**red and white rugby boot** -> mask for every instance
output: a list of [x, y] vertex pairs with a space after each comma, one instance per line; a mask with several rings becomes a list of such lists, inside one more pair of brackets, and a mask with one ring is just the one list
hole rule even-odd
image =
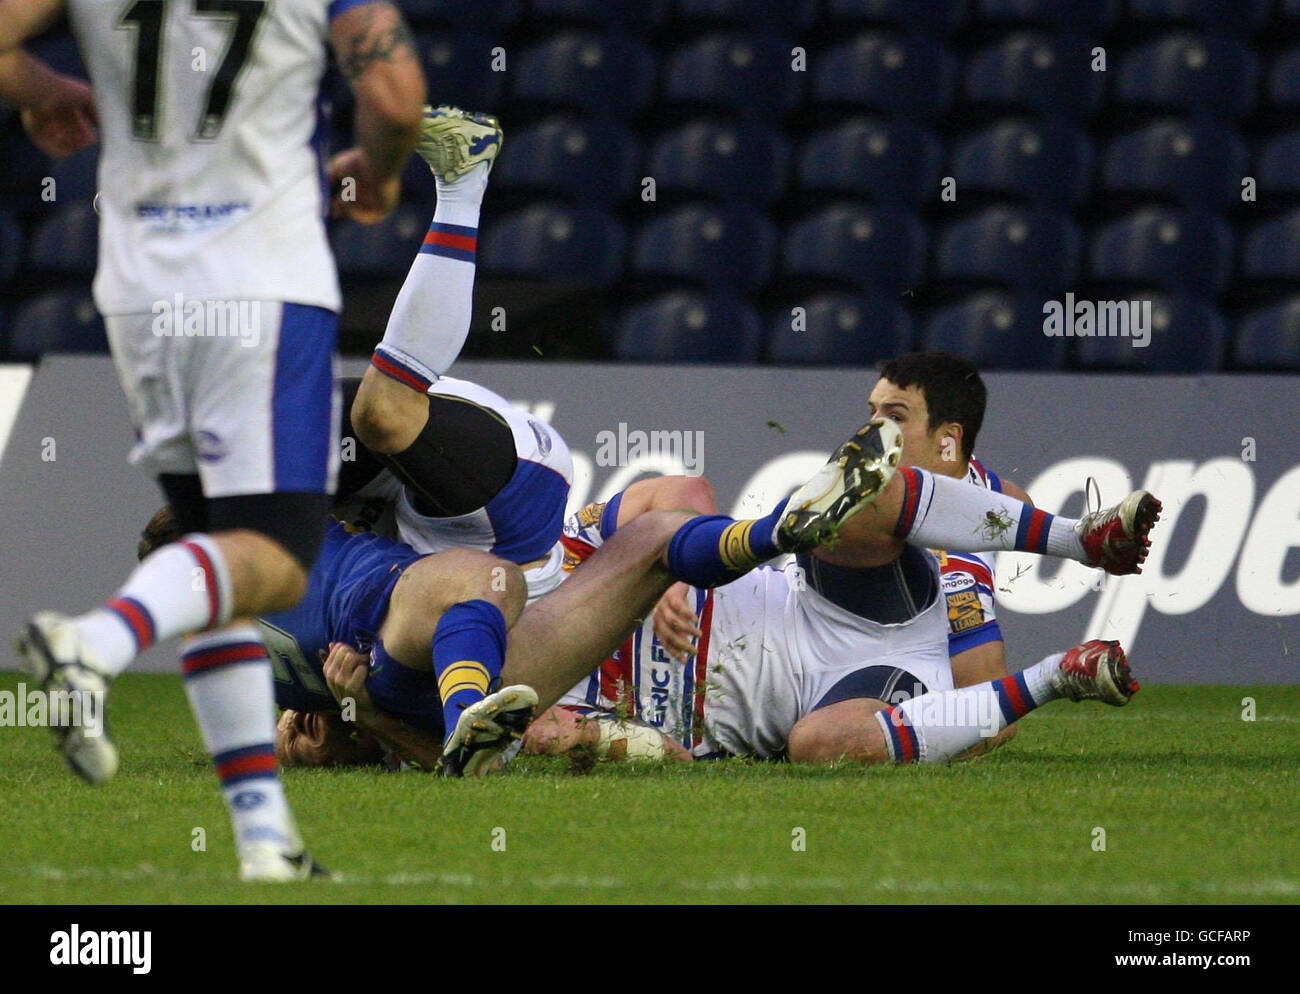
[[1129, 494], [1119, 505], [1086, 514], [1074, 526], [1088, 559], [1087, 565], [1101, 568], [1111, 575], [1140, 574], [1150, 546], [1149, 531], [1159, 519], [1162, 503], [1146, 490], [1139, 490]]
[[1098, 700], [1113, 706], [1124, 706], [1141, 687], [1134, 677], [1124, 652], [1118, 641], [1091, 640], [1076, 646], [1066, 652], [1052, 678], [1053, 687], [1071, 701]]

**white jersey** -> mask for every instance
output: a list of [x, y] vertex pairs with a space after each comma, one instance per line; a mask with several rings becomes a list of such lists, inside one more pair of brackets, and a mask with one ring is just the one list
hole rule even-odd
[[179, 293], [185, 300], [273, 300], [340, 310], [338, 282], [323, 223], [323, 173], [313, 140], [318, 130], [317, 94], [326, 65], [329, 19], [364, 0], [291, 0], [219, 5], [208, 0], [166, 0], [152, 3], [69, 0], [70, 19], [93, 83], [101, 132], [99, 267], [94, 286], [96, 302], [104, 315], [149, 313], [160, 300], [171, 306]]
[[[953, 656], [986, 642], [1002, 640], [1002, 633], [996, 619], [994, 553], [953, 553], [934, 550], [940, 564], [941, 584], [949, 618], [949, 652]], [[975, 485], [1002, 493], [1001, 479], [975, 459], [971, 459], [965, 479]]]
[[360, 491], [359, 497], [384, 496], [394, 501], [396, 537], [423, 555], [458, 548], [480, 549], [521, 565], [533, 564], [525, 571], [530, 601], [555, 588], [563, 580], [564, 549], [559, 542], [574, 468], [569, 448], [556, 430], [483, 386], [443, 375], [428, 390], [429, 395], [462, 398], [499, 415], [512, 430], [517, 458], [516, 470], [507, 485], [482, 508], [458, 517], [429, 517], [416, 510], [405, 487], [387, 470]]

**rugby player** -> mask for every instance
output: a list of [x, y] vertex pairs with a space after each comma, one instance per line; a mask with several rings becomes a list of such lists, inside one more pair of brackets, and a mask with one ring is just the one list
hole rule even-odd
[[[270, 666], [254, 617], [290, 608], [304, 595], [338, 468], [338, 395], [334, 372], [340, 290], [323, 223], [327, 190], [313, 143], [318, 95], [330, 45], [356, 94], [356, 145], [330, 161], [327, 177], [340, 185], [335, 209], [360, 221], [380, 221], [398, 201], [401, 171], [417, 137], [425, 84], [411, 37], [396, 6], [385, 0], [311, 0], [274, 4], [107, 3], [100, 0], [0, 0], [0, 98], [15, 99], [44, 147], [73, 149], [94, 139], [90, 113], [65, 84], [52, 109], [30, 95], [34, 59], [13, 51], [67, 10], [92, 80], [100, 138], [100, 259], [94, 290], [138, 438], [131, 461], [158, 478], [184, 537], [151, 553], [105, 606], [74, 618], [46, 612], [32, 618], [18, 639], [23, 665], [50, 690], [104, 694], [110, 681], [156, 640], [190, 634], [182, 659], [187, 695], [222, 784], [245, 880], [294, 880], [317, 874], [291, 815], [276, 768]], [[114, 776], [119, 755], [108, 733], [56, 727], [56, 746], [75, 772], [92, 784]], [[195, 51], [213, 53], [211, 71], [194, 72]]]
[[[895, 706], [881, 700], [885, 721], [855, 722], [863, 746], [851, 755], [859, 760], [940, 761], [976, 745], [1028, 711], [1059, 696], [1122, 704], [1137, 690], [1121, 650], [1113, 644], [1090, 644], [1046, 659], [1022, 674], [958, 690], [952, 687], [947, 655], [946, 612], [937, 594], [937, 567], [928, 559], [936, 593], [915, 616], [884, 625], [853, 614], [818, 593], [791, 584], [791, 571], [752, 568], [782, 552], [807, 552], [837, 533], [862, 558], [880, 557], [901, 541], [971, 549], [1043, 551], [1046, 540], [1031, 532], [1050, 527], [1057, 553], [1117, 573], [1140, 571], [1160, 504], [1144, 492], [1078, 521], [1049, 516], [1009, 497], [913, 469], [911, 483], [891, 473], [902, 443], [893, 421], [874, 421], [839, 448], [825, 469], [763, 519], [741, 521], [671, 509], [691, 499], [655, 480], [635, 484], [605, 506], [588, 508], [569, 522], [566, 545], [585, 562], [558, 588], [528, 606], [512, 629], [502, 680], [530, 685], [547, 708], [570, 689], [566, 680], [588, 673], [634, 632], [675, 577], [706, 589], [731, 580], [709, 595], [704, 629], [716, 633], [689, 671], [678, 668], [673, 733], [695, 754], [744, 753], [805, 759], [830, 758], [800, 751], [798, 725], [833, 689], [899, 673], [919, 677], [926, 693]], [[643, 631], [638, 653], [623, 662], [626, 685], [650, 696], [652, 639]], [[364, 657], [338, 645], [333, 651], [335, 691], [342, 692], [364, 667]], [[323, 736], [306, 744], [302, 761], [328, 762], [335, 758]], [[933, 728], [921, 718], [921, 707], [951, 716], [944, 728]], [[847, 529], [877, 505], [882, 507], [851, 540]], [[1011, 526], [979, 532], [989, 510]], [[909, 492], [918, 485], [931, 495], [922, 513]], [[892, 728], [900, 730], [898, 740], [881, 738]]]
[[[911, 353], [885, 362], [868, 400], [871, 415], [891, 418], [903, 432], [903, 462], [1032, 502], [1022, 489], [985, 468], [973, 455], [975, 441], [984, 419], [988, 392], [973, 362], [943, 352]], [[1004, 642], [996, 616], [993, 558], [982, 553], [939, 553], [940, 582], [949, 617], [949, 652], [953, 685], [958, 688], [1007, 676]], [[701, 634], [696, 606], [704, 602], [701, 595], [678, 583], [655, 606], [654, 636], [669, 656], [688, 664]], [[576, 724], [565, 715], [551, 715], [535, 725], [526, 748], [562, 751], [566, 743], [580, 735], [599, 752], [613, 731]], [[840, 590], [863, 579], [850, 571], [812, 569], [824, 559], [833, 560], [833, 550], [813, 553], [818, 562], [799, 562], [814, 586], [830, 583]], [[1013, 737], [1018, 726], [1013, 723], [972, 751], [979, 754]], [[702, 514], [715, 511], [710, 492], [696, 492], [705, 499], [690, 506]], [[917, 692], [919, 687], [895, 683], [890, 698]], [[877, 594], [893, 585], [894, 577], [886, 576]], [[844, 602], [856, 614], [870, 606]], [[639, 740], [655, 741], [643, 732], [633, 731]], [[622, 709], [635, 715], [636, 707]]]

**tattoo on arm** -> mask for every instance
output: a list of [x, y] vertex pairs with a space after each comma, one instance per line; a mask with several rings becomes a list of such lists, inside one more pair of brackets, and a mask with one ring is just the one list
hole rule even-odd
[[[402, 16], [387, 5], [375, 5], [360, 8], [365, 12], [366, 19], [360, 30], [348, 40], [346, 50], [339, 53], [339, 63], [344, 76], [351, 82], [357, 80], [375, 63], [386, 62], [396, 62], [416, 58], [414, 39]], [[375, 26], [379, 15], [390, 10], [396, 15], [395, 23]]]

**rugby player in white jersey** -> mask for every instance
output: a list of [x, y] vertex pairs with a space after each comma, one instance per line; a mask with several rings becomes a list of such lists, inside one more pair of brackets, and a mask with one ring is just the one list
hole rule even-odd
[[[716, 622], [710, 595], [677, 583], [656, 606], [653, 630], [647, 625], [582, 686], [565, 698], [571, 713], [552, 711], [532, 726], [526, 748], [532, 751], [558, 752], [579, 744], [604, 752], [610, 742], [619, 743], [618, 751], [645, 745], [652, 755], [661, 750], [658, 739], [635, 726], [573, 720], [573, 714], [609, 718], [616, 704], [619, 714], [661, 728], [668, 712], [677, 713], [681, 679], [668, 657], [690, 667], [702, 639], [704, 657], [719, 638], [730, 643], [735, 633]], [[903, 559], [898, 569], [865, 571], [836, 565], [836, 561], [854, 562], [853, 548], [842, 546], [799, 557], [799, 580], [814, 588], [813, 601], [825, 599], [848, 612], [887, 624], [905, 623], [912, 614], [907, 600], [938, 601], [946, 608], [952, 686], [959, 688], [1007, 677], [1004, 644], [996, 619], [992, 557], [984, 553], [938, 553], [938, 597], [922, 560]], [[890, 418], [903, 432], [903, 462], [1028, 501], [1021, 489], [984, 468], [971, 453], [984, 417], [986, 390], [975, 366], [963, 358], [943, 353], [918, 353], [887, 361], [868, 401], [872, 415]], [[841, 678], [799, 723], [793, 755], [807, 761], [829, 761], [842, 757], [866, 713], [927, 691], [918, 674], [901, 667], [864, 667]], [[707, 514], [714, 510], [711, 490], [683, 477], [639, 483], [639, 502], [654, 499], [665, 505], [679, 504]], [[591, 547], [581, 539], [592, 521], [569, 529], [575, 557], [584, 556]], [[1011, 724], [977, 746], [979, 753], [1008, 739], [1018, 726]], [[687, 755], [678, 736], [663, 743], [669, 756]], [[701, 614], [706, 612], [713, 629], [710, 640], [699, 626]], [[638, 680], [645, 686], [639, 695], [632, 686]], [[839, 617], [825, 612], [822, 621]], [[616, 510], [622, 521], [629, 512]]]
[[[680, 478], [635, 484], [614, 501], [585, 509], [567, 526], [566, 545], [581, 564], [560, 587], [528, 605], [512, 629], [502, 679], [534, 687], [543, 708], [558, 701], [572, 685], [565, 682], [609, 658], [631, 634], [632, 642], [595, 677], [595, 708], [618, 712], [628, 690], [633, 714], [655, 709], [661, 729], [696, 755], [734, 753], [821, 761], [846, 755], [862, 761], [943, 761], [983, 742], [1033, 708], [1062, 697], [1123, 705], [1137, 689], [1121, 650], [1113, 643], [1092, 643], [1049, 657], [1022, 673], [960, 689], [952, 687], [947, 644], [947, 614], [934, 557], [918, 552], [921, 569], [903, 565], [901, 543], [971, 550], [1016, 549], [1066, 557], [1119, 574], [1140, 571], [1160, 503], [1141, 490], [1117, 506], [1076, 521], [1046, 514], [1008, 496], [910, 467], [895, 476], [902, 436], [892, 420], [869, 424], [838, 449], [825, 469], [764, 518], [745, 521], [675, 509], [707, 499], [705, 484]], [[792, 580], [792, 571], [753, 567], [782, 552], [808, 553], [838, 534], [837, 552], [877, 560], [860, 571], [864, 580], [892, 580], [892, 588], [866, 605], [872, 614], [905, 603], [914, 583], [929, 582], [932, 591], [899, 620], [876, 621]], [[692, 666], [673, 665], [661, 648], [656, 652], [646, 615], [676, 577], [704, 590], [703, 631], [714, 641], [701, 645]], [[855, 690], [845, 701], [877, 703], [868, 713], [839, 723], [859, 740], [831, 756], [799, 748], [800, 725], [832, 710], [818, 706], [847, 681]], [[366, 657], [335, 644], [326, 677], [336, 696], [353, 695], [365, 676]], [[905, 701], [862, 696], [862, 681], [891, 684], [877, 692], [889, 697], [903, 675], [920, 685], [920, 695]], [[330, 742], [318, 739], [298, 762], [336, 762]], [[665, 738], [656, 730], [644, 745], [666, 752]], [[570, 702], [586, 707], [584, 678]], [[982, 530], [991, 511], [1006, 526]], [[594, 735], [605, 726], [589, 721]]]
[[[357, 96], [356, 146], [330, 161], [327, 177], [339, 186], [335, 209], [360, 221], [378, 221], [397, 203], [400, 170], [416, 140], [425, 86], [411, 37], [396, 6], [384, 0], [304, 0], [292, 3], [218, 0], [0, 0], [0, 97], [24, 103], [29, 129], [51, 146], [89, 140], [73, 94], [52, 111], [30, 103], [32, 59], [13, 51], [66, 10], [91, 76], [100, 141], [100, 259], [94, 290], [138, 438], [131, 461], [158, 478], [185, 536], [145, 558], [111, 602], [82, 616], [37, 614], [18, 639], [23, 664], [51, 689], [97, 693], [156, 640], [188, 634], [182, 665], [188, 697], [220, 778], [234, 828], [243, 880], [293, 880], [317, 874], [287, 806], [276, 768], [270, 666], [254, 617], [296, 604], [323, 537], [323, 517], [338, 469], [338, 394], [334, 371], [339, 287], [324, 228], [328, 189], [316, 149], [317, 99], [330, 45]], [[59, 727], [57, 746], [73, 770], [92, 784], [111, 778], [119, 763], [111, 737]]]

